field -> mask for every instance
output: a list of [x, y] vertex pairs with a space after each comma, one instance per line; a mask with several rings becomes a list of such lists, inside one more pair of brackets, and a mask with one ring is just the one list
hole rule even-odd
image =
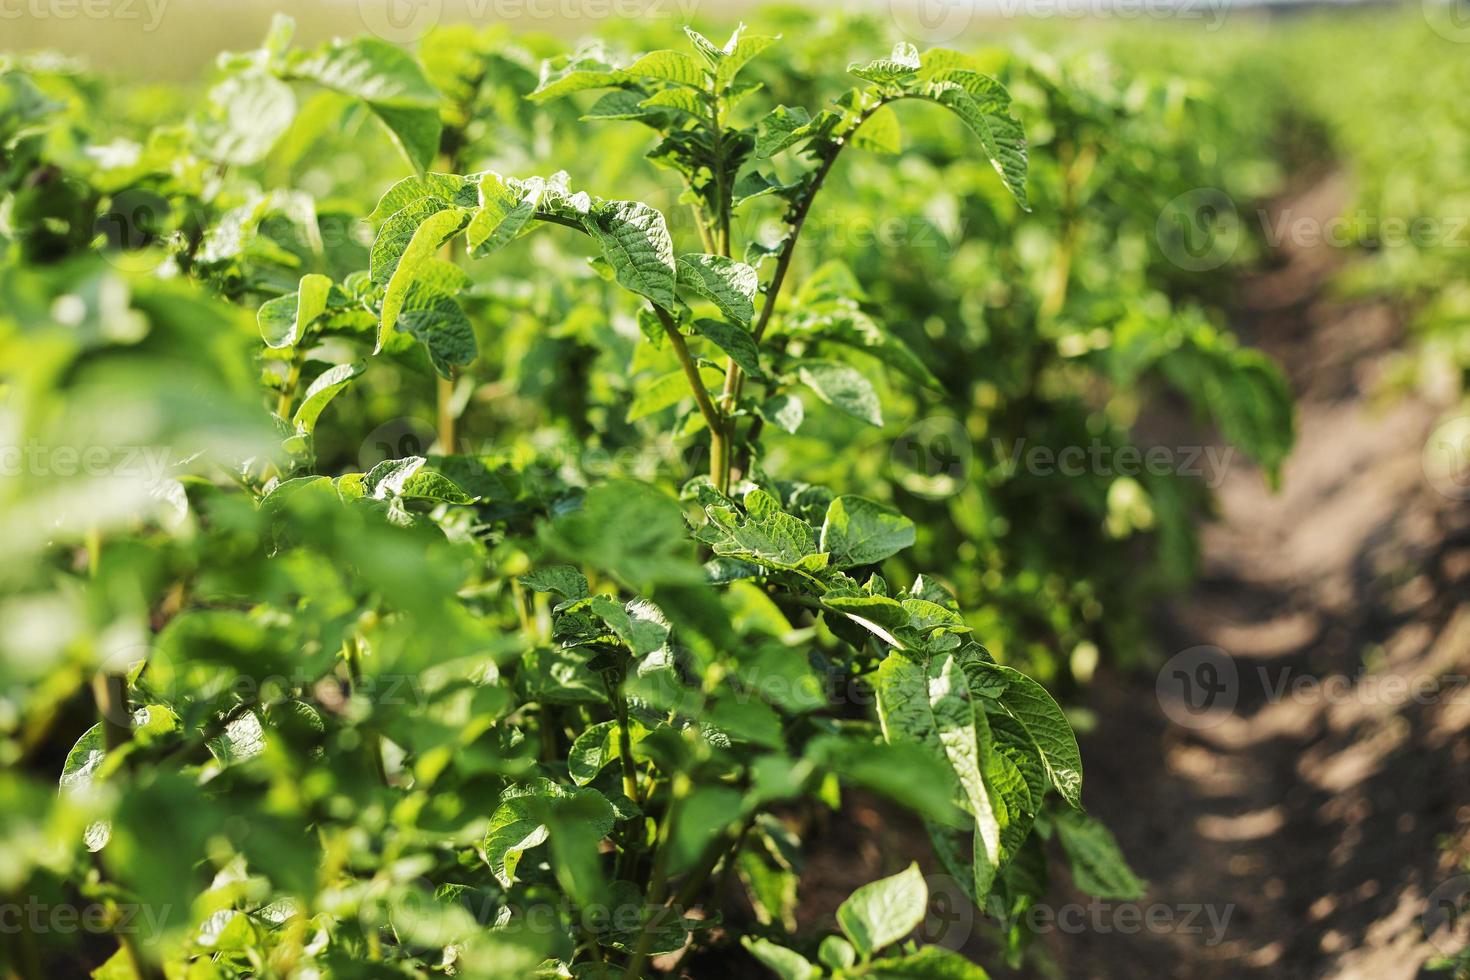
[[1470, 977], [1470, 413], [1470, 34], [1450, 4], [1342, 10], [1002, 8], [890, 6], [840, 14], [796, 6], [311, 3], [295, 10], [44, 1], [7, 14], [0, 88], [0, 971], [19, 980], [275, 976], [628, 978]]

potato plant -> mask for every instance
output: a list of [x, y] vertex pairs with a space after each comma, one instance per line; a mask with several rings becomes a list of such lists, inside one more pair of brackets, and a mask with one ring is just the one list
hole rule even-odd
[[[0, 893], [27, 909], [84, 903], [99, 925], [83, 937], [28, 924], [0, 956], [22, 978], [82, 964], [104, 977], [289, 975], [643, 977], [732, 957], [781, 976], [984, 976], [981, 967], [946, 946], [917, 943], [933, 872], [947, 874], [998, 927], [1011, 958], [1025, 947], [1024, 911], [1045, 895], [1048, 846], [1084, 891], [1121, 899], [1142, 894], [1106, 829], [1082, 811], [1082, 762], [1068, 718], [1040, 683], [989, 654], [939, 570], [901, 579], [884, 573], [917, 540], [915, 523], [863, 486], [819, 486], [768, 465], [762, 435], [799, 429], [819, 409], [881, 427], [884, 405], [862, 362], [922, 386], [933, 374], [905, 342], [856, 311], [863, 287], [841, 264], [795, 260], [829, 177], [847, 154], [898, 148], [897, 112], [912, 100], [945, 108], [997, 190], [1027, 207], [1027, 146], [1007, 90], [965, 53], [900, 46], [850, 69], [856, 83], [823, 106], [762, 105], [748, 66], [776, 55], [776, 39], [738, 30], [722, 45], [690, 29], [683, 47], [618, 58], [590, 48], [548, 59], [528, 100], [546, 114], [572, 98], [589, 124], [639, 126], [653, 163], [676, 176], [698, 246], [678, 242], [665, 212], [548, 174], [465, 168], [486, 136], [487, 91], [524, 70], [523, 54], [457, 35], [423, 63], [371, 39], [296, 50], [281, 19], [261, 49], [221, 59], [220, 76], [187, 126], [154, 126], [138, 144], [90, 143], [87, 81], [39, 64], [5, 69], [5, 263], [0, 273], [6, 428], [29, 454], [5, 488], [7, 655], [3, 660], [6, 811]], [[472, 427], [498, 404], [467, 414], [483, 343], [511, 322], [562, 311], [548, 332], [594, 317], [595, 357], [628, 357], [639, 380], [598, 407], [603, 438], [638, 448], [673, 445], [649, 478], [596, 477], [532, 441], [489, 444]], [[934, 859], [855, 889], [823, 938], [794, 929], [804, 826], [857, 790], [885, 797], [925, 827]], [[345, 205], [267, 181], [271, 155], [329, 116], [389, 134], [415, 172], [387, 185], [365, 218], [371, 241], [322, 242], [323, 216]], [[436, 444], [355, 467], [334, 444], [380, 400], [433, 393]], [[59, 791], [26, 775], [82, 710], [96, 714], [58, 761]], [[132, 193], [154, 202], [117, 237], [98, 225]], [[526, 249], [544, 238], [588, 264], [537, 268]], [[743, 212], [775, 202], [778, 234], [743, 237]], [[557, 306], [525, 300], [502, 276], [544, 277]], [[496, 98], [493, 120], [515, 142], [529, 110]], [[67, 463], [78, 447], [102, 452], [97, 466]]]

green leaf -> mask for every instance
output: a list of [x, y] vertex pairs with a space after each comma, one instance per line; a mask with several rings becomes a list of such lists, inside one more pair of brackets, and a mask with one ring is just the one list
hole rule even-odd
[[583, 219], [583, 225], [598, 243], [621, 285], [666, 309], [674, 307], [676, 270], [672, 243], [663, 214], [647, 205], [631, 201], [609, 201], [596, 203]]
[[954, 776], [935, 740], [932, 747], [909, 741], [877, 742], [864, 737], [831, 735], [814, 737], [804, 753], [818, 767], [836, 774], [844, 781], [883, 795], [940, 826], [970, 826], [971, 820], [954, 802]]
[[905, 937], [923, 922], [928, 900], [927, 884], [916, 863], [912, 863], [903, 872], [859, 887], [839, 908], [836, 915], [839, 926], [863, 958]]
[[228, 76], [209, 91], [209, 112], [196, 126], [203, 156], [215, 162], [237, 166], [250, 166], [264, 159], [281, 135], [289, 129], [297, 111], [295, 97], [288, 85], [264, 71], [254, 70]]
[[808, 360], [801, 363], [798, 369], [798, 379], [813, 391], [821, 400], [853, 417], [878, 427], [883, 425], [879, 400], [870, 382], [854, 368], [844, 363], [832, 361]]
[[532, 102], [542, 102], [590, 89], [613, 87], [630, 81], [631, 77], [594, 58], [579, 58], [570, 59], [559, 67], [554, 67], [551, 61], [543, 63], [540, 81], [537, 88], [526, 96]]
[[[843, 297], [809, 301], [797, 315], [784, 318], [783, 329], [786, 333], [838, 343], [866, 353], [910, 378], [935, 390], [943, 390], [940, 382], [910, 347], [862, 310], [854, 297]], [[802, 292], [808, 291], [804, 284]]]
[[516, 879], [516, 870], [524, 852], [544, 843], [550, 834], [544, 822], [521, 797], [515, 797], [501, 804], [492, 815], [483, 844], [484, 857], [497, 881], [505, 888], [510, 888]]
[[371, 281], [375, 284], [385, 286], [389, 283], [405, 250], [409, 245], [420, 226], [433, 215], [447, 211], [462, 215], [461, 211], [436, 196], [424, 196], [410, 202], [387, 218], [379, 230], [371, 248], [369, 273]]
[[765, 373], [760, 364], [758, 348], [750, 332], [746, 329], [721, 321], [704, 318], [694, 320], [693, 327], [696, 332], [712, 342], [726, 354], [747, 374], [758, 381], [764, 379]]
[[[721, 62], [726, 58], [727, 52], [718, 47], [697, 31], [687, 26], [683, 29], [698, 52], [711, 68], [717, 68]], [[737, 27], [736, 36], [740, 33]]]
[[1046, 768], [1052, 783], [1066, 802], [1074, 808], [1081, 808], [1082, 766], [1075, 735], [1060, 708], [1048, 692], [1036, 681], [1012, 668], [973, 660], [965, 665], [973, 690], [977, 676], [1005, 682], [998, 700], [999, 709], [1017, 721], [1023, 728]]
[[444, 475], [432, 470], [424, 469], [427, 460], [423, 457], [412, 456], [401, 459], [386, 460], [376, 465], [365, 476], [363, 482], [364, 494], [375, 499], [387, 499], [395, 497], [426, 499], [461, 504], [470, 503], [473, 499]]
[[[779, 510], [773, 503], [765, 510], [758, 506], [743, 518], [732, 510], [715, 507], [707, 508], [714, 534], [711, 546], [715, 554], [744, 559], [771, 568], [814, 572], [826, 567], [828, 557], [818, 551], [814, 532], [807, 522]], [[771, 499], [762, 492], [756, 491], [747, 497], [747, 507], [764, 497]]]
[[278, 349], [294, 346], [299, 342], [312, 322], [325, 311], [332, 284], [328, 277], [318, 274], [308, 274], [300, 279], [298, 291], [273, 299], [262, 305], [257, 314], [257, 321], [263, 339], [269, 348]]
[[743, 326], [748, 326], [755, 314], [754, 302], [759, 286], [758, 273], [751, 266], [722, 256], [700, 253], [686, 253], [678, 257], [676, 267], [678, 284], [696, 292], [713, 302], [728, 319]]
[[225, 767], [248, 761], [261, 754], [265, 749], [265, 733], [258, 715], [253, 711], [248, 711], [228, 723], [220, 735], [207, 741], [206, 746], [218, 765]]
[[653, 108], [643, 106], [647, 96], [641, 89], [616, 89], [603, 95], [579, 117], [583, 121], [606, 120], [641, 120], [656, 128], [662, 128], [667, 118], [665, 114]]
[[773, 396], [757, 407], [756, 411], [765, 421], [789, 433], [796, 433], [804, 420], [804, 405], [798, 396], [787, 393], [782, 393]]
[[[639, 383], [635, 397], [629, 407], [626, 420], [631, 422], [671, 407], [693, 397], [687, 376], [681, 368], [657, 377], [646, 383]], [[722, 376], [716, 369], [704, 367], [699, 370], [702, 381], [707, 389], [715, 388], [720, 384]]]
[[1147, 889], [1147, 883], [1137, 878], [1129, 867], [1111, 832], [1099, 821], [1078, 811], [1062, 811], [1056, 815], [1054, 824], [1077, 886], [1084, 891], [1099, 898], [1133, 902], [1142, 898]]
[[853, 133], [852, 140], [853, 146], [873, 152], [892, 155], [900, 152], [902, 148], [902, 137], [901, 126], [895, 112], [889, 106], [882, 106], [872, 112], [860, 128]]
[[418, 171], [425, 170], [438, 150], [441, 125], [438, 109], [441, 97], [412, 56], [397, 46], [374, 37], [360, 37], [350, 41], [335, 40], [311, 55], [299, 57], [289, 67], [291, 76], [313, 80], [332, 90], [363, 100], [385, 125]]
[[852, 944], [840, 936], [830, 935], [823, 939], [819, 946], [818, 956], [822, 963], [834, 971], [850, 969], [857, 962], [857, 954]]
[[705, 70], [691, 57], [681, 52], [669, 50], [658, 50], [644, 55], [622, 70], [627, 75], [643, 78], [653, 78], [702, 89], [705, 83]]
[[716, 87], [722, 90], [730, 87], [743, 67], [778, 41], [778, 37], [758, 35], [745, 35], [738, 30], [725, 49], [725, 56], [717, 66], [715, 76]]
[[1023, 209], [1028, 210], [1026, 184], [1028, 162], [1025, 135], [1021, 124], [1007, 113], [1011, 98], [1003, 85], [985, 75], [965, 69], [947, 69], [930, 74], [928, 79], [908, 91], [908, 95], [938, 103], [955, 112], [980, 140], [983, 149], [1007, 189]]
[[516, 579], [524, 586], [538, 592], [555, 592], [570, 600], [582, 599], [589, 595], [587, 579], [580, 570], [573, 566], [561, 564], [548, 566], [528, 573]]
[[957, 952], [938, 946], [926, 946], [914, 952], [898, 956], [877, 960], [871, 963], [864, 976], [876, 980], [963, 980], [988, 980], [987, 972]]
[[782, 183], [759, 171], [752, 170], [737, 179], [731, 193], [731, 207], [739, 207], [748, 201], [770, 194], [783, 194], [800, 186], [800, 182]]
[[414, 168], [422, 174], [436, 159], [440, 147], [442, 134], [442, 121], [437, 109], [427, 108], [402, 107], [370, 103], [369, 108], [385, 126], [394, 141]]
[[501, 796], [502, 802], [492, 815], [483, 844], [485, 858], [497, 880], [508, 889], [514, 881], [516, 869], [524, 852], [544, 842], [555, 834], [558, 839], [552, 845], [582, 850], [580, 854], [558, 850], [558, 858], [571, 858], [569, 866], [558, 860], [553, 863], [560, 876], [563, 872], [579, 876], [577, 881], [561, 881], [571, 891], [585, 891], [589, 882], [581, 877], [587, 870], [582, 864], [588, 850], [595, 856], [597, 843], [613, 829], [615, 816], [611, 806], [601, 794], [589, 788], [568, 789], [548, 779], [537, 779], [530, 783], [508, 787]]
[[671, 87], [662, 90], [640, 101], [637, 106], [645, 112], [660, 112], [664, 110], [675, 110], [683, 113], [708, 125], [709, 113], [709, 104], [699, 92], [688, 88], [678, 87]]
[[629, 648], [635, 656], [641, 657], [658, 650], [664, 646], [670, 634], [670, 624], [658, 608], [645, 599], [634, 599], [625, 605], [608, 596], [602, 595], [593, 598], [590, 603], [591, 611], [598, 615]]
[[[64, 793], [78, 793], [91, 786], [106, 757], [105, 735], [102, 724], [94, 724], [80, 736], [66, 756], [59, 780], [60, 791]], [[101, 850], [108, 842], [111, 836], [111, 824], [107, 821], [94, 821], [87, 826], [83, 835], [83, 841], [88, 850], [94, 852]]]
[[337, 365], [325, 371], [315, 379], [307, 389], [293, 417], [292, 421], [297, 431], [308, 435], [313, 433], [318, 419], [332, 399], [365, 370], [365, 362]]
[[398, 180], [384, 193], [367, 219], [370, 224], [377, 226], [394, 214], [417, 201], [426, 198], [436, 198], [444, 204], [465, 207], [473, 206], [477, 199], [477, 188], [475, 183], [459, 175], [429, 172], [421, 175], [414, 175]]
[[582, 731], [573, 742], [568, 757], [569, 774], [577, 785], [584, 786], [593, 781], [605, 766], [619, 758], [618, 721], [606, 721], [591, 726]]
[[695, 559], [681, 507], [673, 498], [649, 485], [627, 480], [613, 480], [588, 490], [581, 509], [558, 517], [550, 527], [542, 526], [542, 540], [562, 557], [574, 557], [579, 563], [609, 573], [635, 591], [648, 593], [656, 584], [687, 585], [704, 581], [704, 573]]
[[821, 971], [797, 952], [786, 947], [780, 946], [763, 938], [753, 939], [749, 936], [741, 936], [741, 943], [749, 953], [763, 965], [770, 969], [782, 980], [811, 980], [821, 975]]
[[477, 343], [472, 325], [457, 300], [450, 296], [436, 292], [416, 282], [411, 288], [398, 317], [397, 328], [425, 344], [435, 370], [444, 378], [450, 378], [452, 366], [470, 364], [477, 355]]
[[470, 256], [477, 258], [484, 257], [512, 241], [526, 229], [534, 216], [537, 202], [535, 194], [524, 194], [519, 184], [511, 182], [492, 172], [481, 175], [478, 192], [479, 207], [471, 219], [466, 232], [466, 238]]
[[969, 810], [975, 818], [973, 853], [974, 886], [977, 895], [987, 895], [1002, 862], [1002, 823], [1007, 821], [1003, 806], [997, 806], [983, 773], [990, 752], [992, 739], [983, 710], [975, 710], [964, 674], [952, 656], [931, 659], [928, 669], [928, 696], [938, 738], [959, 781]]
[[911, 520], [894, 510], [878, 503], [856, 495], [843, 495], [834, 499], [828, 508], [821, 531], [821, 550], [832, 554], [832, 564], [837, 567], [848, 567], [878, 563], [915, 543], [915, 526]]
[[424, 265], [433, 258], [446, 241], [463, 228], [467, 220], [467, 213], [457, 208], [449, 208], [433, 213], [417, 226], [399, 256], [385, 290], [382, 303], [377, 348], [381, 350], [386, 336], [394, 327], [410, 290], [417, 280]]
[[771, 157], [803, 139], [812, 120], [806, 108], [778, 105], [761, 120], [755, 153], [756, 158], [765, 159]]
[[854, 64], [849, 67], [849, 72], [865, 80], [882, 85], [891, 85], [915, 77], [921, 66], [919, 54], [915, 46], [907, 42], [897, 42], [889, 58], [875, 60], [863, 65]]
[[334, 40], [311, 55], [299, 58], [291, 66], [291, 73], [298, 77], [311, 79], [329, 88], [371, 103], [393, 106], [437, 108], [441, 97], [412, 56], [399, 47], [378, 38], [364, 36], [348, 41]]

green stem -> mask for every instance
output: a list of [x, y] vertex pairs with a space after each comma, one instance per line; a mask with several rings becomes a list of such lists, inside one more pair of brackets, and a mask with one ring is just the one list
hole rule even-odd
[[680, 772], [675, 775], [671, 787], [671, 800], [658, 834], [649, 886], [646, 895], [645, 908], [651, 910], [648, 920], [644, 923], [624, 975], [625, 980], [637, 980], [641, 977], [655, 936], [667, 913], [663, 907], [668, 888], [668, 865], [671, 835], [680, 815], [684, 801], [691, 789], [691, 781], [687, 774]]
[[104, 743], [108, 752], [115, 751], [132, 739], [131, 716], [127, 703], [127, 681], [124, 675], [113, 673], [98, 673], [93, 680], [93, 693], [104, 736]]
[[[753, 329], [753, 339], [758, 345], [773, 316], [777, 300], [789, 271], [797, 242], [811, 208], [826, 179], [842, 150], [850, 141], [851, 136], [885, 103], [880, 102], [862, 111], [852, 127], [836, 140], [813, 172], [806, 192], [796, 204], [789, 218], [790, 232], [777, 258], [777, 263], [766, 289], [764, 300]], [[727, 415], [733, 413], [733, 406], [738, 403], [744, 378], [743, 371], [732, 362], [728, 368], [720, 401], [721, 408]], [[730, 479], [729, 469], [730, 455], [727, 451], [723, 465], [725, 471], [713, 480], [718, 487], [728, 487]]]
[[671, 315], [661, 307], [654, 304], [653, 308], [668, 336], [676, 356], [690, 384], [696, 402], [708, 425], [714, 430], [720, 429], [721, 417], [712, 402], [700, 376], [696, 365], [684, 339]]
[[[18, 938], [19, 952], [14, 966], [15, 976], [22, 980], [41, 980], [44, 976], [36, 935], [27, 925], [20, 929]], [[10, 901], [11, 907], [20, 908], [23, 904], [18, 893]]]
[[[382, 752], [381, 736], [375, 731], [368, 730], [364, 732], [366, 748], [369, 758], [383, 785], [390, 785]], [[360, 689], [363, 674], [361, 662], [361, 639], [356, 637], [349, 637], [344, 644], [344, 652], [354, 690]]]
[[693, 901], [723, 859], [726, 863], [726, 871], [721, 882], [720, 893], [728, 887], [729, 873], [747, 836], [755, 818], [755, 813], [750, 813], [742, 822], [732, 840], [728, 841], [723, 837], [717, 837], [709, 843], [695, 868], [685, 879], [668, 906], [677, 914], [681, 914]]
[[614, 692], [614, 700], [618, 723], [619, 741], [624, 794], [631, 801], [637, 802], [639, 794], [636, 766], [632, 753], [631, 739], [629, 731], [629, 720], [626, 703], [620, 688]]
[[455, 384], [451, 367], [451, 378], [446, 378], [436, 375], [437, 427], [437, 439], [440, 452], [445, 455], [453, 455], [456, 451], [456, 418], [452, 405], [455, 389]]
[[304, 357], [298, 348], [293, 348], [286, 378], [278, 399], [276, 413], [282, 419], [289, 420], [296, 392], [300, 379]]

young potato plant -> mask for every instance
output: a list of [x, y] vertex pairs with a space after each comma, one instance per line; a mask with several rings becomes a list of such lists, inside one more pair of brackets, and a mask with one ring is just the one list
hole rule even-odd
[[[22, 806], [0, 828], [21, 858], [0, 869], [0, 891], [96, 903], [115, 941], [97, 977], [315, 975], [636, 978], [676, 969], [703, 976], [721, 956], [786, 977], [985, 976], [949, 946], [916, 943], [930, 889], [918, 866], [858, 888], [837, 912], [838, 934], [818, 940], [794, 929], [802, 850], [798, 830], [856, 789], [883, 795], [921, 820], [941, 872], [997, 923], [1012, 959], [1025, 944], [1024, 912], [1045, 893], [1049, 840], [1084, 891], [1121, 899], [1143, 893], [1106, 829], [1081, 810], [1081, 755], [1065, 714], [1037, 681], [991, 657], [938, 577], [889, 582], [884, 567], [916, 542], [915, 523], [885, 503], [766, 468], [762, 427], [799, 428], [808, 396], [874, 426], [883, 422], [877, 390], [844, 354], [857, 348], [922, 383], [928, 372], [897, 337], [839, 314], [859, 286], [826, 264], [788, 295], [800, 232], [844, 149], [895, 145], [894, 103], [917, 98], [951, 109], [1004, 190], [1025, 206], [1026, 144], [1005, 89], [958, 52], [897, 49], [851, 70], [861, 83], [816, 112], [782, 105], [752, 117], [742, 69], [776, 42], [738, 30], [721, 46], [690, 30], [691, 47], [614, 62], [584, 51], [548, 63], [533, 102], [599, 91], [586, 116], [643, 125], [655, 139], [649, 158], [679, 175], [703, 251], [679, 250], [660, 210], [571, 187], [568, 177], [422, 171], [391, 185], [367, 219], [375, 231], [365, 270], [306, 272], [255, 311], [256, 341], [229, 300], [241, 295], [205, 273], [161, 278], [73, 249], [43, 267], [9, 260], [0, 277], [0, 336], [19, 435], [51, 444], [108, 438], [172, 448], [160, 473], [125, 487], [20, 482], [3, 486], [19, 561], [4, 572], [10, 608], [29, 623], [70, 623], [26, 659], [0, 659], [19, 706], [6, 749], [25, 759], [87, 688], [98, 713], [61, 764], [60, 795], [6, 776]], [[590, 480], [515, 452], [455, 452], [474, 433], [440, 429], [439, 450], [323, 472], [317, 438], [356, 390], [420, 354], [446, 380], [478, 357], [476, 273], [539, 228], [584, 251], [636, 320], [641, 355], [670, 369], [635, 392], [628, 416], [667, 421], [698, 467], [662, 481]], [[313, 56], [290, 55], [280, 28], [263, 53], [230, 62], [268, 102], [288, 79], [352, 89], [422, 165], [435, 129], [440, 160], [456, 160], [411, 71], [373, 44], [334, 43]], [[89, 956], [46, 931], [29, 930], [0, 956], [24, 978]], [[762, 196], [784, 203], [783, 235], [737, 243], [739, 210]], [[26, 671], [49, 657], [46, 684]], [[472, 95], [446, 116], [473, 116]]]

